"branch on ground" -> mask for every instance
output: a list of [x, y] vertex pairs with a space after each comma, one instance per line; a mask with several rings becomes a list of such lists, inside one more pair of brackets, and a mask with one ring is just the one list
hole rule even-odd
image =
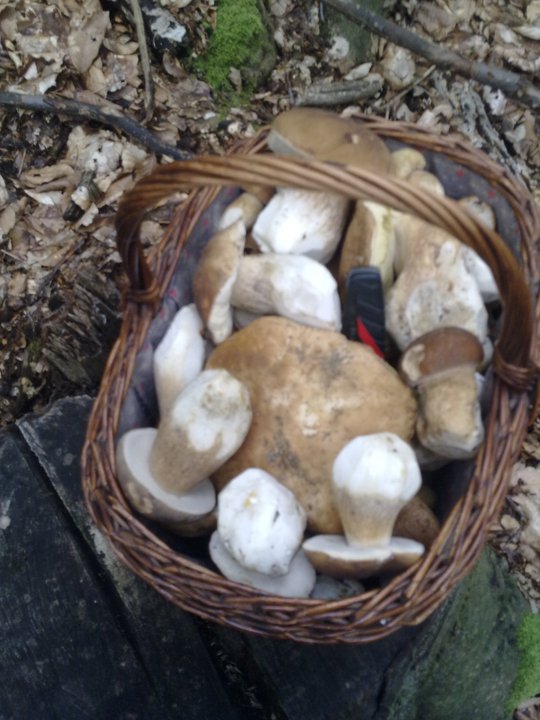
[[161, 142], [158, 138], [133, 119], [99, 107], [99, 106], [80, 102], [56, 96], [32, 95], [10, 92], [0, 92], [0, 107], [19, 109], [56, 115], [63, 115], [75, 118], [80, 121], [92, 121], [113, 128], [126, 135], [156, 154], [170, 157], [176, 160], [182, 160], [191, 158], [192, 154]]
[[351, 0], [323, 0], [326, 4], [337, 10], [356, 23], [364, 26], [370, 31], [423, 57], [439, 68], [452, 71], [460, 75], [477, 81], [485, 85], [501, 90], [508, 96], [536, 111], [540, 110], [540, 89], [519, 74], [479, 62], [469, 60], [453, 51], [432, 43], [412, 32], [368, 10], [364, 5]]

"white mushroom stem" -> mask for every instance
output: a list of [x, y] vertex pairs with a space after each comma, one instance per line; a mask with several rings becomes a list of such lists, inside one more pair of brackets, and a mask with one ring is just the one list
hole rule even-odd
[[412, 448], [397, 436], [391, 433], [379, 433], [372, 435], [356, 437], [343, 448], [334, 461], [332, 476], [335, 498], [346, 536], [332, 535], [319, 535], [310, 538], [303, 543], [303, 548], [309, 560], [320, 573], [339, 578], [362, 578], [384, 571], [401, 569], [414, 563], [424, 552], [424, 546], [416, 541], [392, 536], [393, 527], [400, 511], [415, 495], [421, 484], [420, 471]]
[[180, 393], [168, 414], [161, 419], [156, 438], [151, 450], [150, 469], [158, 484], [166, 491], [180, 493], [185, 492], [210, 475], [236, 452], [244, 440], [250, 427], [252, 415], [249, 394], [246, 386], [224, 370], [205, 370]]
[[328, 262], [334, 253], [341, 238], [349, 201], [344, 197], [323, 192], [285, 188], [278, 191], [258, 216], [252, 231], [253, 238], [262, 252], [303, 254], [323, 263]]
[[165, 415], [170, 409], [180, 391], [194, 379], [202, 371], [205, 354], [205, 342], [202, 336], [202, 321], [194, 304], [190, 304], [185, 306], [176, 314], [154, 353], [153, 364], [154, 377], [160, 413], [161, 416]]
[[220, 493], [218, 499], [218, 532], [224, 545], [233, 558], [245, 568], [269, 575], [282, 575], [287, 572], [292, 559], [300, 547], [306, 524], [306, 515], [291, 491], [262, 469], [250, 468], [233, 479]]
[[232, 289], [231, 303], [236, 308], [256, 314], [277, 314], [303, 324], [324, 329], [341, 330], [341, 312], [336, 282], [327, 268], [314, 260], [300, 255], [284, 255], [268, 254], [247, 256], [241, 259], [237, 278]]
[[211, 339], [215, 344], [219, 344], [232, 334], [233, 326], [233, 319], [230, 301], [233, 285], [236, 279], [240, 260], [243, 255], [246, 237], [246, 229], [242, 220], [238, 220], [232, 224], [216, 233], [209, 241], [203, 252], [193, 279], [193, 288], [195, 304]]
[[379, 433], [371, 435], [360, 436], [349, 442], [334, 460], [332, 479], [337, 506], [348, 543], [364, 547], [389, 545], [392, 536], [393, 525], [402, 507], [414, 497], [421, 485], [421, 474], [413, 449], [397, 436], [391, 433]]

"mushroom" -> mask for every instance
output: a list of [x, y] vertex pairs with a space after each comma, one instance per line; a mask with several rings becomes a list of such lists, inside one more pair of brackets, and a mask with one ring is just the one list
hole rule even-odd
[[250, 193], [246, 192], [240, 195], [230, 204], [225, 209], [218, 223], [218, 230], [222, 230], [233, 224], [238, 220], [242, 221], [246, 229], [250, 229], [254, 224], [256, 219], [263, 207], [263, 202], [256, 196]]
[[203, 252], [193, 278], [193, 291], [196, 306], [211, 339], [216, 345], [232, 334], [233, 326], [233, 316], [230, 301], [233, 285], [236, 279], [245, 244], [246, 228], [242, 220], [239, 220], [219, 231], [210, 239]]
[[336, 281], [325, 266], [310, 258], [300, 255], [289, 255], [268, 254], [246, 256], [241, 259], [237, 277], [232, 288], [230, 302], [234, 308], [260, 315], [265, 314], [277, 314], [307, 325], [339, 331], [341, 327], [341, 312]]
[[[470, 273], [475, 279], [485, 303], [499, 302], [500, 298], [500, 294], [492, 272], [488, 264], [470, 247], [463, 245], [462, 250], [465, 265]], [[496, 219], [492, 207], [486, 203], [481, 202], [476, 196], [470, 196], [459, 200], [458, 203], [468, 211], [471, 215], [491, 229], [494, 230], [496, 226]]]
[[344, 118], [330, 111], [315, 108], [297, 107], [280, 114], [274, 119], [267, 141], [269, 148], [275, 153], [300, 156], [306, 158], [322, 158], [328, 153], [343, 145], [350, 149], [351, 145], [358, 146], [363, 158], [363, 166], [366, 170], [382, 173], [389, 172], [391, 162], [390, 153], [381, 139], [359, 120]]
[[210, 543], [210, 555], [215, 563], [226, 577], [278, 595], [307, 597], [315, 584], [315, 573], [300, 550], [307, 516], [290, 491], [272, 476], [259, 468], [249, 468], [231, 481], [227, 487], [220, 492], [218, 500], [218, 525]]
[[354, 436], [388, 430], [408, 439], [413, 435], [416, 416], [416, 403], [412, 392], [402, 381], [395, 370], [365, 345], [347, 340], [342, 334], [304, 326], [280, 317], [269, 316], [258, 319], [235, 333], [210, 354], [206, 367], [227, 369], [248, 387], [253, 410], [253, 421], [245, 441], [233, 457], [213, 474], [212, 478], [218, 490], [247, 468], [258, 467], [272, 474], [292, 491], [308, 515], [308, 527], [315, 532], [341, 532], [341, 524], [334, 500], [330, 481], [333, 461], [340, 449]]
[[303, 543], [303, 549], [316, 570], [326, 575], [339, 578], [364, 578], [383, 571], [401, 569], [414, 563], [424, 552], [424, 546], [413, 540], [392, 536], [394, 524], [401, 508], [415, 496], [421, 484], [421, 475], [414, 453], [408, 444], [394, 434], [385, 432], [371, 435], [356, 437], [344, 446], [335, 459], [332, 471], [332, 480], [337, 507], [343, 524], [344, 535], [318, 535], [310, 538]]
[[245, 385], [225, 370], [205, 370], [180, 393], [168, 414], [162, 417], [150, 452], [149, 465], [156, 482], [166, 491], [180, 494], [189, 490], [202, 480], [208, 477], [237, 451], [247, 435], [252, 417], [249, 394]]
[[[460, 243], [436, 228], [424, 223], [422, 227], [424, 235], [418, 235], [418, 247], [408, 258], [403, 270], [388, 293], [385, 308], [388, 330], [399, 349], [404, 350], [416, 338], [438, 327], [456, 326], [473, 333], [483, 343], [487, 343], [487, 312], [476, 282], [465, 266]], [[433, 242], [435, 236], [439, 239]]]
[[399, 372], [409, 386], [416, 389], [419, 400], [419, 411], [416, 430], [418, 439], [422, 445], [440, 456], [453, 459], [463, 459], [473, 457], [483, 440], [484, 432], [482, 423], [476, 369], [483, 360], [483, 350], [478, 338], [460, 328], [448, 327], [433, 331], [415, 340], [401, 356]]
[[380, 269], [383, 288], [386, 293], [393, 283], [394, 237], [393, 210], [377, 203], [357, 201], [353, 216], [348, 225], [340, 257], [338, 276], [340, 291], [343, 293], [348, 272], [353, 268], [359, 266], [373, 266]]
[[287, 572], [292, 559], [301, 545], [306, 524], [306, 514], [291, 491], [270, 474], [259, 468], [249, 468], [236, 477], [218, 494], [218, 522], [217, 529], [224, 545], [233, 558], [243, 566], [248, 569], [271, 575], [282, 575]]
[[194, 535], [204, 531], [205, 522], [211, 524], [211, 517], [216, 501], [216, 494], [213, 486], [209, 479], [205, 479], [198, 483], [188, 491], [179, 493], [167, 491], [159, 484], [150, 468], [149, 458], [158, 431], [154, 428], [143, 428], [129, 431], [122, 436], [116, 448], [116, 462], [118, 479], [130, 503], [138, 512], [167, 526], [180, 534]]
[[395, 151], [391, 153], [391, 174], [400, 179], [406, 179], [416, 170], [424, 170], [426, 163], [425, 158], [419, 151], [406, 147]]
[[341, 238], [349, 203], [346, 197], [324, 192], [287, 188], [278, 191], [259, 215], [253, 227], [252, 235], [261, 252], [304, 254], [325, 264], [332, 257]]
[[427, 548], [431, 547], [440, 530], [440, 524], [436, 516], [432, 510], [427, 504], [419, 495], [415, 495], [400, 511], [396, 519], [393, 531], [395, 535], [415, 540], [423, 545]]
[[164, 416], [169, 410], [180, 391], [194, 379], [202, 370], [205, 358], [205, 343], [202, 337], [202, 322], [194, 304], [189, 304], [180, 309], [174, 317], [165, 334], [155, 350], [153, 360], [153, 370], [160, 415]]

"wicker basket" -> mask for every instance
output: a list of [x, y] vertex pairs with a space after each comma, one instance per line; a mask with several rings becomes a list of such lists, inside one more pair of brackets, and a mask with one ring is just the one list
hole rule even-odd
[[[96, 525], [108, 537], [123, 562], [170, 601], [195, 615], [245, 631], [308, 643], [365, 643], [375, 641], [401, 628], [422, 622], [435, 610], [461, 578], [471, 569], [485, 544], [488, 528], [499, 512], [507, 490], [509, 471], [518, 454], [531, 414], [536, 412], [537, 316], [540, 308], [536, 294], [537, 274], [535, 252], [540, 233], [539, 213], [524, 187], [501, 168], [457, 138], [435, 136], [411, 126], [370, 118], [361, 118], [390, 146], [404, 144], [423, 151], [436, 171], [443, 159], [444, 172], [467, 173], [487, 200], [496, 198], [499, 203], [498, 220], [506, 229], [505, 241], [472, 219], [453, 200], [429, 196], [406, 183], [341, 166], [276, 157], [265, 153], [265, 131], [224, 157], [202, 158], [163, 166], [139, 183], [122, 202], [117, 219], [118, 241], [129, 281], [120, 335], [110, 355], [89, 423], [83, 454], [83, 486], [88, 509]], [[477, 251], [491, 267], [503, 298], [503, 314], [492, 366], [494, 377], [490, 411], [486, 420], [486, 436], [460, 498], [450, 507], [438, 538], [428, 553], [416, 564], [381, 588], [341, 600], [286, 599], [268, 595], [225, 579], [202, 560], [200, 543], [186, 540], [180, 552], [168, 536], [138, 516], [127, 503], [115, 476], [115, 442], [138, 359], [178, 264], [193, 267], [194, 258], [189, 246], [190, 237], [224, 186], [242, 187], [247, 185], [303, 187], [343, 193], [351, 198], [366, 198], [403, 210], [444, 228]], [[139, 239], [139, 225], [147, 209], [172, 192], [197, 188], [181, 206], [158, 248], [146, 261]]]

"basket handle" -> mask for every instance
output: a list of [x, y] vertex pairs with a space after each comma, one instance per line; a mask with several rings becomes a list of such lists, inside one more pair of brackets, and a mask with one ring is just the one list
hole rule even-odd
[[175, 192], [211, 186], [241, 186], [256, 185], [270, 187], [281, 186], [326, 191], [347, 196], [352, 199], [367, 199], [416, 216], [443, 229], [476, 251], [491, 269], [500, 292], [504, 311], [501, 331], [493, 359], [493, 370], [510, 386], [522, 391], [529, 390], [537, 375], [537, 369], [531, 361], [533, 314], [531, 296], [515, 257], [498, 234], [480, 223], [451, 200], [439, 197], [397, 179], [346, 166], [261, 153], [256, 155], [205, 156], [192, 160], [174, 162], [160, 167], [137, 183], [120, 204], [116, 219], [117, 242], [130, 283], [128, 298], [138, 302], [154, 302], [158, 295], [157, 282], [146, 261], [140, 240], [140, 226], [146, 211], [162, 199]]

